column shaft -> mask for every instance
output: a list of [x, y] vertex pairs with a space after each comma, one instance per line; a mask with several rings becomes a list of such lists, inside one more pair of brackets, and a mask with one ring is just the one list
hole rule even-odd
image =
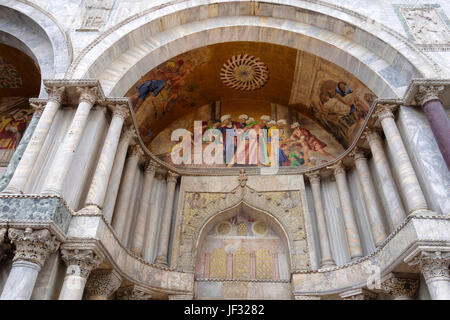
[[381, 184], [382, 191], [385, 198], [388, 209], [389, 217], [393, 228], [395, 229], [405, 218], [405, 214], [399, 194], [390, 169], [388, 161], [382, 146], [381, 138], [376, 131], [370, 130], [366, 132], [366, 136], [369, 143], [379, 180]]
[[366, 207], [368, 214], [371, 227], [372, 235], [376, 246], [378, 246], [386, 239], [387, 235], [382, 219], [382, 212], [376, 198], [376, 190], [374, 185], [372, 179], [368, 165], [367, 160], [362, 152], [356, 151], [355, 154], [355, 165], [362, 188], [364, 198]]
[[346, 229], [347, 238], [350, 251], [351, 259], [362, 257], [363, 253], [359, 236], [351, 199], [346, 178], [345, 170], [339, 162], [334, 168], [334, 175], [336, 180], [341, 207], [342, 212]]
[[167, 183], [167, 190], [164, 209], [161, 226], [160, 234], [158, 244], [158, 250], [157, 257], [155, 262], [159, 264], [167, 265], [168, 246], [170, 237], [170, 231], [173, 206], [174, 198], [174, 194], [176, 182], [178, 175], [172, 172], [168, 172]]
[[114, 160], [123, 124], [128, 113], [125, 106], [117, 106], [114, 112], [101, 153], [87, 197], [86, 205], [94, 205], [100, 208], [102, 208]]
[[335, 265], [331, 252], [328, 234], [326, 221], [323, 207], [320, 186], [320, 176], [316, 173], [308, 175], [313, 195], [315, 212], [316, 214], [320, 248], [321, 252], [321, 266], [326, 267]]
[[129, 156], [126, 161], [125, 170], [120, 189], [120, 193], [117, 201], [117, 207], [114, 214], [112, 222], [112, 226], [116, 232], [117, 236], [122, 240], [126, 234], [127, 218], [129, 214], [130, 201], [132, 194], [133, 186], [135, 182], [135, 177], [137, 172], [139, 159], [141, 153], [139, 147], [134, 146], [131, 151]]
[[30, 140], [20, 161], [7, 187], [3, 192], [6, 193], [23, 193], [25, 186], [46, 138], [52, 124], [55, 116], [61, 104], [62, 96], [65, 87], [60, 88], [54, 88], [38, 122]]
[[95, 101], [94, 88], [90, 89], [83, 89], [79, 104], [68, 131], [66, 134], [62, 143], [58, 148], [52, 167], [49, 172], [46, 179], [41, 194], [54, 194], [61, 195], [63, 185], [75, 154], [76, 149], [80, 141], [88, 119], [89, 113]]
[[[159, 212], [157, 204], [159, 199], [161, 196], [161, 182], [157, 184], [158, 188], [159, 189], [155, 190], [155, 184], [153, 187], [153, 192], [157, 192], [157, 196], [155, 201], [156, 203], [154, 207], [150, 209], [149, 215], [146, 222], [146, 228], [144, 244], [143, 255], [144, 259], [153, 263], [152, 259], [154, 255], [157, 245], [157, 230], [159, 226], [158, 222], [159, 220]], [[157, 174], [155, 178], [159, 181], [163, 180], [162, 174]]]
[[111, 222], [116, 202], [122, 176], [122, 174], [126, 158], [127, 152], [130, 142], [135, 135], [132, 130], [126, 130], [122, 135], [119, 142], [116, 153], [106, 193], [106, 199], [104, 200], [103, 211], [105, 218], [108, 222]]
[[153, 163], [148, 163], [144, 169], [144, 179], [143, 190], [141, 196], [139, 207], [136, 219], [136, 226], [135, 228], [131, 247], [134, 252], [139, 255], [142, 255], [145, 234], [146, 228], [146, 222], [148, 218], [152, 192], [155, 171], [155, 167]]
[[377, 112], [379, 118], [386, 137], [386, 140], [393, 155], [394, 168], [398, 171], [399, 183], [406, 203], [408, 214], [418, 210], [427, 210], [427, 204], [416, 175], [401, 136], [394, 119], [393, 115], [391, 111], [393, 107], [389, 105], [382, 105]]
[[1, 296], [0, 300], [29, 300], [32, 294], [41, 267], [36, 263], [20, 260], [14, 262], [8, 277]]

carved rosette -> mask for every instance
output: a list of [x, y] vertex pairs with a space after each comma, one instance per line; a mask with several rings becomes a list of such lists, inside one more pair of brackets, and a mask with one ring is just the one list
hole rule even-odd
[[126, 120], [128, 117], [130, 113], [129, 114], [128, 106], [125, 104], [119, 105], [121, 104], [117, 104], [112, 106], [111, 107], [113, 111], [113, 117], [118, 117], [124, 119], [122, 120]]
[[420, 85], [418, 89], [418, 92], [415, 98], [416, 98], [417, 103], [421, 105], [422, 106], [429, 101], [439, 99], [439, 97], [440, 93], [444, 90], [444, 86], [440, 85]]
[[59, 104], [61, 104], [65, 94], [65, 87], [63, 86], [60, 87], [54, 86], [50, 87], [45, 87], [46, 92], [47, 92], [49, 97], [48, 98], [49, 101], [53, 101]]
[[396, 104], [379, 104], [371, 117], [378, 118], [380, 122], [381, 121], [387, 118], [394, 118], [394, 113], [398, 107], [398, 105]]
[[320, 182], [320, 176], [318, 172], [319, 171], [313, 171], [315, 172], [307, 173], [305, 174], [309, 180], [310, 184], [319, 184]]
[[408, 264], [412, 266], [419, 266], [425, 279], [427, 282], [435, 278], [446, 278], [450, 281], [449, 269], [450, 259], [450, 252], [444, 252], [436, 251], [432, 252], [422, 251], [419, 255], [412, 259]]
[[116, 298], [119, 300], [150, 300], [152, 297], [152, 295], [146, 292], [138, 287], [133, 285], [134, 286], [124, 287], [119, 289], [116, 293]]
[[395, 276], [393, 276], [388, 279], [382, 282], [381, 289], [390, 295], [396, 298], [399, 297], [414, 297], [417, 291], [419, 284], [419, 279], [402, 278]]
[[79, 99], [79, 103], [84, 102], [86, 102], [90, 104], [90, 105], [94, 105], [97, 100], [99, 100], [99, 95], [98, 88], [96, 87], [76, 87], [76, 91], [80, 94]]
[[113, 270], [100, 269], [98, 270], [93, 270], [90, 275], [86, 284], [85, 291], [85, 295], [87, 298], [92, 297], [102, 297], [106, 299], [116, 292], [122, 283], [122, 279], [118, 273]]
[[61, 249], [61, 255], [63, 259], [67, 265], [66, 275], [75, 275], [80, 276], [87, 279], [91, 271], [99, 266], [102, 260], [100, 256], [91, 249], [84, 250], [74, 249]]
[[15, 244], [16, 250], [13, 261], [23, 260], [38, 264], [41, 268], [43, 266], [48, 256], [59, 248], [60, 242], [56, 240], [56, 237], [51, 235], [50, 231], [47, 229], [43, 229], [34, 231], [32, 228], [26, 228], [25, 230], [13, 228], [9, 228], [8, 233], [9, 239]]

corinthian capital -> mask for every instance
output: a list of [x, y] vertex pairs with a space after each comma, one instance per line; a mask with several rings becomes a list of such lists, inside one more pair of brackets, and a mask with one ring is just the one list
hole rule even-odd
[[449, 269], [450, 259], [450, 252], [430, 251], [421, 251], [420, 253], [408, 262], [409, 265], [414, 266], [419, 266], [426, 281], [435, 278], [446, 278], [450, 281]]
[[382, 104], [378, 104], [372, 116], [377, 118], [381, 121], [387, 118], [394, 118], [394, 113], [398, 106], [397, 104], [389, 103], [380, 103]]
[[354, 158], [355, 161], [363, 159], [366, 159], [364, 154], [363, 150], [357, 147], [355, 147], [349, 154], [349, 156]]
[[118, 273], [113, 270], [108, 270], [103, 269], [99, 270], [93, 270], [90, 275], [86, 284], [85, 291], [86, 297], [107, 299], [109, 297], [119, 288], [122, 282], [122, 279]]
[[61, 249], [61, 255], [63, 259], [67, 265], [67, 270], [66, 274], [78, 275], [84, 278], [87, 278], [92, 270], [98, 267], [102, 261], [102, 257], [101, 257], [91, 249], [84, 250], [74, 249]]
[[123, 119], [124, 120], [128, 117], [130, 113], [129, 112], [128, 107], [126, 104], [122, 104], [122, 105], [117, 104], [113, 106], [112, 107], [113, 113], [113, 117], [118, 117]]
[[46, 104], [43, 102], [30, 102], [30, 106], [31, 106], [33, 110], [35, 115], [41, 115], [44, 109]]
[[176, 183], [177, 179], [178, 179], [179, 175], [173, 172], [169, 171], [167, 173], [167, 182], [172, 183]]
[[341, 160], [331, 166], [327, 167], [327, 169], [332, 169], [334, 174], [334, 176], [339, 176], [337, 175], [345, 174], [345, 168]]
[[427, 102], [431, 100], [434, 100], [439, 99], [439, 94], [444, 90], [444, 86], [440, 85], [420, 85], [418, 89], [418, 92], [415, 98], [418, 103], [422, 106]]
[[320, 176], [318, 171], [314, 171], [314, 172], [307, 173], [305, 174], [311, 184], [319, 184], [320, 182]]
[[157, 167], [159, 167], [159, 164], [156, 162], [152, 160], [148, 160], [144, 165], [144, 172], [145, 174], [149, 174], [154, 175]]
[[381, 139], [380, 135], [377, 130], [369, 128], [366, 128], [362, 135], [362, 139], [366, 139], [369, 143], [369, 144], [376, 141], [381, 141]]
[[97, 87], [77, 87], [76, 90], [80, 95], [79, 98], [79, 103], [83, 102], [83, 101], [88, 103], [92, 105], [96, 104], [95, 103], [98, 99], [99, 92]]
[[46, 92], [47, 92], [49, 97], [48, 100], [50, 100], [54, 101], [59, 104], [61, 104], [65, 93], [65, 87], [63, 86], [58, 87], [56, 86], [52, 86], [50, 87], [45, 87]]
[[392, 274], [387, 279], [381, 283], [381, 289], [390, 295], [396, 298], [401, 296], [408, 297], [414, 297], [418, 288], [419, 284], [419, 280], [417, 279], [398, 277]]
[[139, 145], [132, 145], [129, 150], [128, 156], [129, 158], [136, 157], [140, 158], [141, 157], [145, 154], [144, 153], [142, 149]]
[[35, 263], [42, 267], [49, 255], [58, 249], [60, 242], [56, 240], [56, 237], [51, 235], [50, 231], [47, 229], [43, 229], [34, 231], [32, 228], [26, 228], [25, 230], [13, 228], [8, 229], [8, 235], [11, 240], [16, 246], [16, 252], [12, 261], [23, 260]]

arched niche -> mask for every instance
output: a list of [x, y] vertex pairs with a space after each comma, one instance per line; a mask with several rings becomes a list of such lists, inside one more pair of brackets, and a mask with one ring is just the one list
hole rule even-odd
[[290, 299], [291, 295], [290, 282], [291, 268], [290, 264], [288, 239], [285, 231], [279, 222], [272, 216], [242, 202], [236, 206], [220, 213], [211, 218], [204, 226], [197, 241], [197, 253], [195, 271], [195, 295], [197, 299]]

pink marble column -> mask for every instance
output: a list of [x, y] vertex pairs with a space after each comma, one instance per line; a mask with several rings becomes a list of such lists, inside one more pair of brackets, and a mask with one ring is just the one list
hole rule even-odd
[[442, 155], [446, 163], [448, 169], [450, 170], [450, 122], [443, 106], [442, 102], [439, 98], [439, 94], [444, 90], [444, 86], [434, 85], [420, 85], [418, 92], [417, 99], [420, 103], [429, 122], [433, 133]]
[[226, 269], [227, 273], [227, 279], [232, 279], [233, 277], [233, 254], [231, 253], [227, 253], [226, 261], [227, 267]]
[[278, 261], [278, 253], [272, 253], [272, 261], [273, 279], [278, 280], [279, 278]]
[[255, 252], [251, 252], [250, 255], [250, 278], [252, 279], [256, 279], [256, 259]]
[[205, 253], [204, 260], [204, 273], [203, 277], [205, 278], [209, 278], [210, 270], [210, 260], [211, 254], [209, 253]]

